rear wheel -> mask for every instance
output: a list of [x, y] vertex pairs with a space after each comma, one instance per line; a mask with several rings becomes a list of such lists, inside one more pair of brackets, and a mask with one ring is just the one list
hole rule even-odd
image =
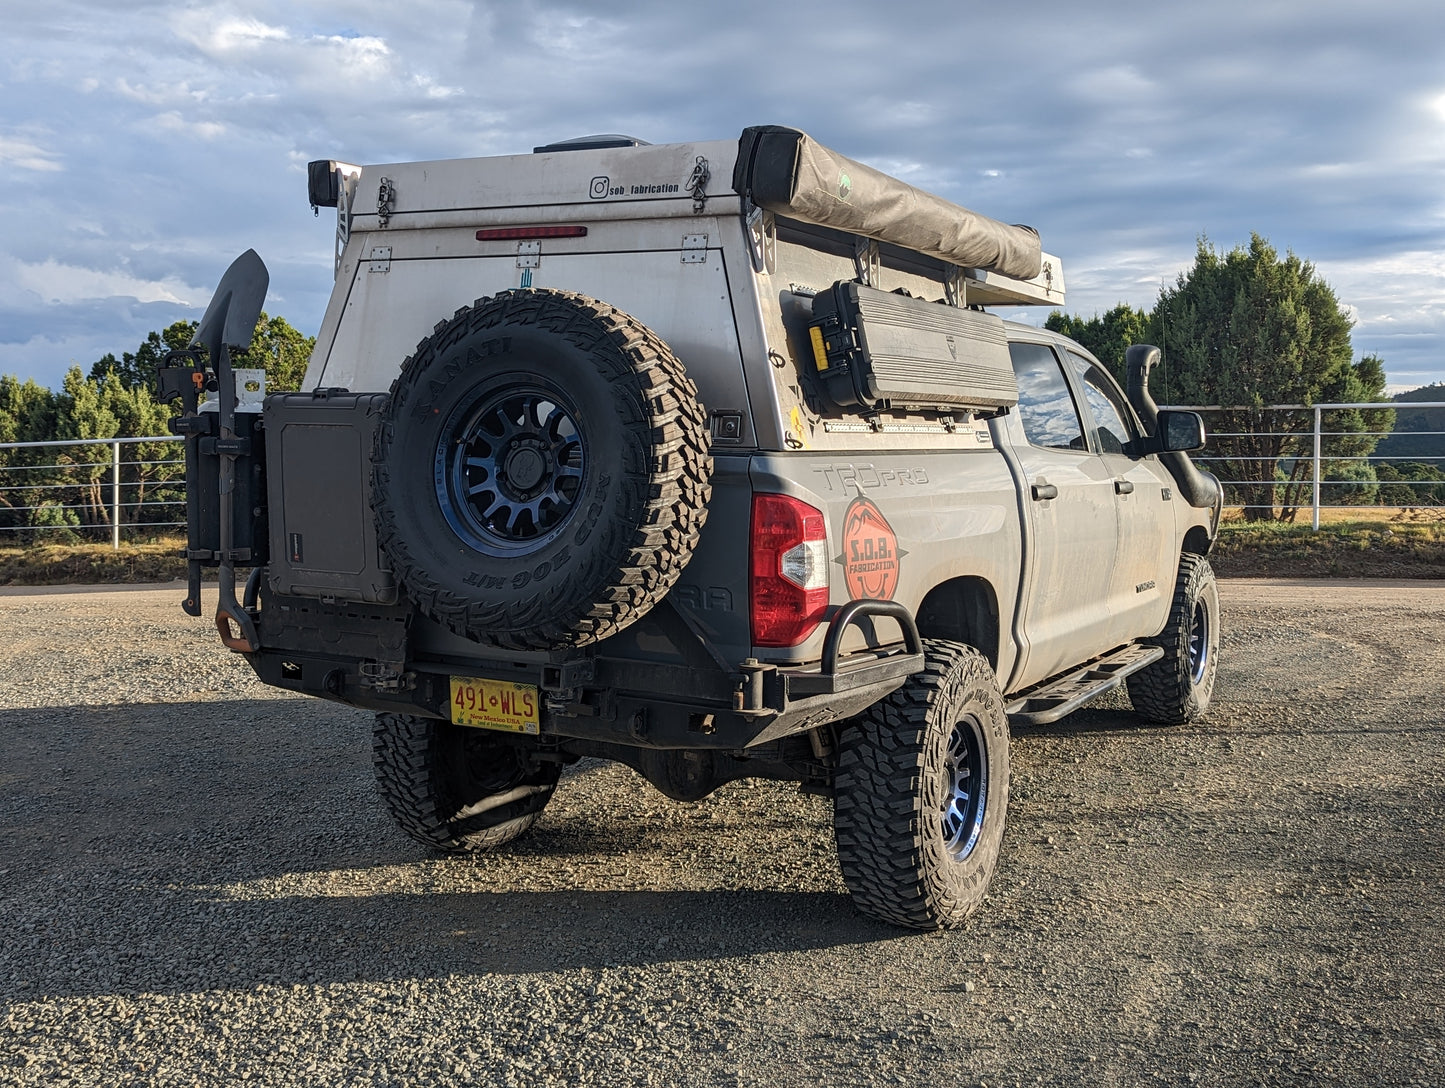
[[956, 643], [928, 640], [925, 667], [897, 691], [854, 719], [842, 733], [835, 793], [835, 832], [842, 875], [859, 909], [874, 918], [911, 928], [929, 930], [955, 925], [981, 904], [997, 861], [1005, 823], [1009, 788], [1009, 734], [1003, 703], [992, 669], [978, 650]]
[[1217, 672], [1220, 632], [1218, 591], [1214, 573], [1205, 557], [1187, 553], [1182, 556], [1169, 618], [1162, 633], [1151, 641], [1165, 650], [1163, 658], [1128, 677], [1128, 689], [1133, 707], [1148, 719], [1161, 724], [1181, 724], [1204, 716], [1209, 706]]
[[378, 788], [384, 804], [402, 830], [417, 842], [448, 852], [466, 852], [498, 846], [517, 838], [534, 824], [554, 792], [560, 773], [559, 763], [534, 761], [528, 748], [481, 729], [460, 726], [435, 718], [385, 713], [377, 716], [373, 736], [373, 763]]

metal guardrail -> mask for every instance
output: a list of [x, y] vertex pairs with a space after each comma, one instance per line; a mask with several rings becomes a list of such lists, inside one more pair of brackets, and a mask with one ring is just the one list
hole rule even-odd
[[[48, 448], [63, 449], [108, 447], [110, 456], [105, 461], [47, 459], [45, 463], [25, 464], [0, 463], [0, 534], [108, 530], [113, 548], [119, 549], [123, 527], [148, 530], [183, 527], [185, 520], [152, 520], [140, 516], [140, 511], [185, 508], [184, 497], [145, 500], [145, 489], [167, 488], [184, 495], [184, 474], [170, 476], [161, 471], [148, 478], [136, 470], [131, 480], [124, 479], [127, 470], [160, 469], [184, 465], [184, 458], [124, 460], [122, 447], [183, 442], [179, 436], [153, 436], [0, 443], [0, 461], [9, 461], [5, 451]], [[1210, 446], [1193, 458], [1202, 465], [1270, 461], [1291, 466], [1288, 480], [1220, 480], [1226, 486], [1226, 506], [1236, 509], [1262, 508], [1263, 504], [1232, 502], [1229, 488], [1309, 488], [1313, 527], [1318, 530], [1323, 509], [1359, 509], [1361, 505], [1324, 503], [1324, 489], [1379, 486], [1380, 480], [1327, 480], [1324, 466], [1333, 463], [1437, 462], [1445, 471], [1445, 456], [1399, 457], [1374, 454], [1342, 454], [1326, 451], [1327, 440], [1335, 438], [1386, 437], [1390, 435], [1445, 436], [1445, 431], [1324, 431], [1324, 413], [1337, 410], [1408, 410], [1445, 408], [1445, 401], [1426, 402], [1379, 402], [1257, 406], [1173, 405], [1169, 407], [1209, 414], [1230, 411], [1312, 413], [1310, 430], [1221, 432], [1210, 435]], [[1253, 438], [1283, 438], [1302, 447], [1273, 458], [1219, 453], [1219, 439]], [[73, 492], [80, 488], [109, 493], [105, 502], [30, 501], [44, 494]], [[61, 524], [36, 524], [34, 517], [15, 517], [52, 509], [71, 512], [75, 519]], [[55, 480], [54, 476], [88, 472], [110, 468], [108, 484], [93, 475], [87, 479]], [[1308, 463], [1309, 479], [1296, 478], [1299, 463]], [[21, 478], [25, 474], [49, 474], [52, 479]], [[127, 489], [142, 498], [124, 502]], [[81, 521], [82, 512], [95, 520]], [[11, 505], [9, 497], [23, 500]]]
[[[1231, 488], [1270, 489], [1270, 511], [1280, 504], [1273, 502], [1274, 488], [1308, 488], [1313, 529], [1319, 530], [1322, 510], [1363, 508], [1365, 504], [1324, 502], [1325, 488], [1377, 487], [1382, 484], [1397, 484], [1408, 488], [1431, 487], [1433, 481], [1381, 481], [1377, 479], [1329, 479], [1325, 477], [1326, 465], [1352, 463], [1432, 464], [1445, 471], [1445, 454], [1409, 456], [1337, 453], [1325, 450], [1329, 439], [1445, 436], [1445, 431], [1324, 431], [1323, 426], [1326, 412], [1351, 410], [1366, 411], [1392, 410], [1396, 412], [1445, 408], [1445, 401], [1413, 402], [1386, 401], [1250, 406], [1205, 405], [1169, 405], [1173, 408], [1199, 412], [1207, 418], [1210, 413], [1237, 412], [1310, 413], [1310, 429], [1260, 431], [1256, 430], [1212, 433], [1204, 452], [1191, 455], [1203, 468], [1215, 463], [1273, 462], [1276, 466], [1289, 465], [1287, 479], [1253, 480], [1223, 479], [1226, 507], [1240, 510], [1263, 509], [1266, 504], [1231, 502]], [[1278, 456], [1253, 456], [1219, 452], [1221, 439], [1246, 439], [1251, 438], [1282, 438], [1303, 448], [1285, 450]], [[1297, 478], [1297, 466], [1303, 463], [1309, 468], [1309, 478]], [[1306, 504], [1284, 503], [1289, 508], [1303, 508]], [[1411, 507], [1430, 506], [1434, 503], [1416, 502]], [[1445, 492], [1445, 481], [1440, 481], [1440, 489]]]
[[[141, 510], [184, 509], [185, 498], [145, 500], [146, 489], [167, 489], [185, 492], [183, 471], [171, 476], [163, 471], [170, 466], [184, 466], [184, 459], [123, 459], [123, 448], [147, 444], [172, 444], [184, 441], [176, 435], [0, 443], [0, 533], [13, 535], [65, 531], [78, 533], [109, 530], [112, 547], [119, 550], [122, 528], [150, 530], [185, 526], [185, 520], [152, 520], [141, 516]], [[7, 451], [52, 449], [92, 451], [104, 447], [110, 448], [107, 460], [63, 459], [62, 453], [35, 464], [11, 464]], [[58, 494], [69, 499], [80, 488], [105, 497], [101, 502], [54, 502], [44, 496]], [[55, 509], [74, 518], [53, 524], [35, 522], [34, 514]], [[101, 479], [105, 468], [109, 468], [109, 481]], [[128, 490], [133, 501], [123, 501]]]

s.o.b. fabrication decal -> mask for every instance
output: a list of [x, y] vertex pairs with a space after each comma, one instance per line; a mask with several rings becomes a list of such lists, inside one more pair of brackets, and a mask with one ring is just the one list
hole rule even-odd
[[845, 515], [842, 539], [843, 553], [838, 561], [843, 565], [846, 584], [851, 598], [892, 599], [898, 587], [901, 556], [895, 533], [876, 505], [868, 498], [859, 496], [849, 506]]

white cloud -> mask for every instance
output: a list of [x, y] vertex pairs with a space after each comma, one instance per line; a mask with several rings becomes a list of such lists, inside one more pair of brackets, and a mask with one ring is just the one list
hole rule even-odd
[[1117, 241], [1093, 260], [1081, 259], [1072, 263], [1064, 261], [1064, 270], [1071, 312], [1085, 316], [1102, 313], [1123, 302], [1146, 311], [1154, 306], [1161, 286], [1175, 277], [1186, 265], [1191, 255], [1162, 248], [1130, 247]]
[[436, 83], [430, 76], [418, 74], [412, 76], [411, 81], [412, 85], [423, 92], [430, 99], [444, 99], [462, 95], [466, 92], [459, 87], [444, 86]]
[[61, 172], [64, 168], [58, 155], [27, 139], [0, 135], [0, 164], [12, 166], [23, 169], [41, 172]]
[[163, 130], [175, 132], [211, 141], [226, 134], [228, 128], [223, 124], [211, 121], [188, 121], [175, 111], [169, 111], [154, 117], [154, 124]]
[[1367, 164], [1356, 162], [1331, 162], [1323, 163], [1306, 164], [1299, 167], [1297, 173], [1305, 178], [1344, 179], [1363, 176], [1376, 171]]
[[255, 18], [218, 16], [217, 9], [198, 8], [188, 10], [176, 16], [175, 24], [178, 35], [208, 54], [222, 57], [240, 52], [252, 52], [269, 42], [284, 42], [290, 38], [289, 32], [283, 28], [269, 25]]
[[311, 37], [306, 43], [313, 47], [319, 47], [338, 54], [342, 64], [369, 69], [384, 69], [391, 51], [383, 38], [372, 36], [358, 36], [352, 37], [332, 35]]
[[1371, 320], [1394, 321], [1406, 314], [1430, 313], [1445, 319], [1445, 269], [1439, 253], [1431, 251], [1406, 251], [1381, 256], [1314, 262], [1317, 270], [1341, 298], [1360, 305], [1362, 313], [1368, 312]]
[[159, 280], [145, 280], [124, 272], [81, 267], [48, 259], [38, 263], [17, 262], [13, 272], [14, 281], [18, 286], [39, 296], [44, 302], [65, 304], [85, 300], [117, 297], [132, 298], [142, 303], [161, 302], [200, 307], [209, 300], [209, 290], [189, 286], [174, 278]]
[[114, 82], [115, 89], [121, 96], [147, 105], [160, 106], [181, 102], [191, 103], [204, 101], [211, 96], [208, 91], [192, 88], [187, 82], [173, 83], [162, 83], [150, 85], [131, 83], [126, 77], [118, 77]]
[[1117, 65], [1084, 72], [1075, 77], [1072, 84], [1077, 93], [1086, 98], [1105, 103], [1129, 103], [1146, 99], [1158, 93], [1154, 82], [1143, 75], [1132, 65]]
[[914, 100], [900, 100], [895, 98], [877, 97], [868, 103], [867, 110], [878, 117], [887, 119], [887, 123], [890, 128], [905, 127], [920, 127], [939, 123], [942, 115], [938, 104]]
[[587, 61], [595, 61], [599, 54], [599, 45], [625, 32], [625, 28], [617, 22], [563, 12], [549, 13], [544, 11], [537, 15], [531, 36], [536, 44], [558, 54]]

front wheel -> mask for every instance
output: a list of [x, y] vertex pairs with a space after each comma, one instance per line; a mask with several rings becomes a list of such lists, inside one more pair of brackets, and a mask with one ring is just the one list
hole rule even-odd
[[923, 931], [944, 928], [960, 922], [982, 902], [999, 855], [1009, 794], [1009, 732], [1002, 699], [990, 663], [973, 647], [939, 640], [927, 640], [925, 667], [901, 688], [853, 720], [842, 734], [835, 792], [835, 836], [842, 875], [860, 911], [880, 920]]
[[1163, 658], [1128, 677], [1128, 689], [1133, 707], [1149, 720], [1162, 724], [1181, 724], [1202, 717], [1209, 707], [1218, 667], [1220, 615], [1217, 585], [1211, 566], [1204, 557], [1192, 554], [1182, 555], [1170, 614], [1163, 631], [1151, 642], [1164, 648]]
[[535, 761], [527, 747], [484, 730], [427, 717], [386, 713], [377, 715], [373, 736], [373, 762], [377, 785], [384, 804], [402, 830], [415, 841], [445, 852], [467, 852], [498, 846], [517, 838], [535, 823], [554, 791], [561, 772], [559, 763]]

